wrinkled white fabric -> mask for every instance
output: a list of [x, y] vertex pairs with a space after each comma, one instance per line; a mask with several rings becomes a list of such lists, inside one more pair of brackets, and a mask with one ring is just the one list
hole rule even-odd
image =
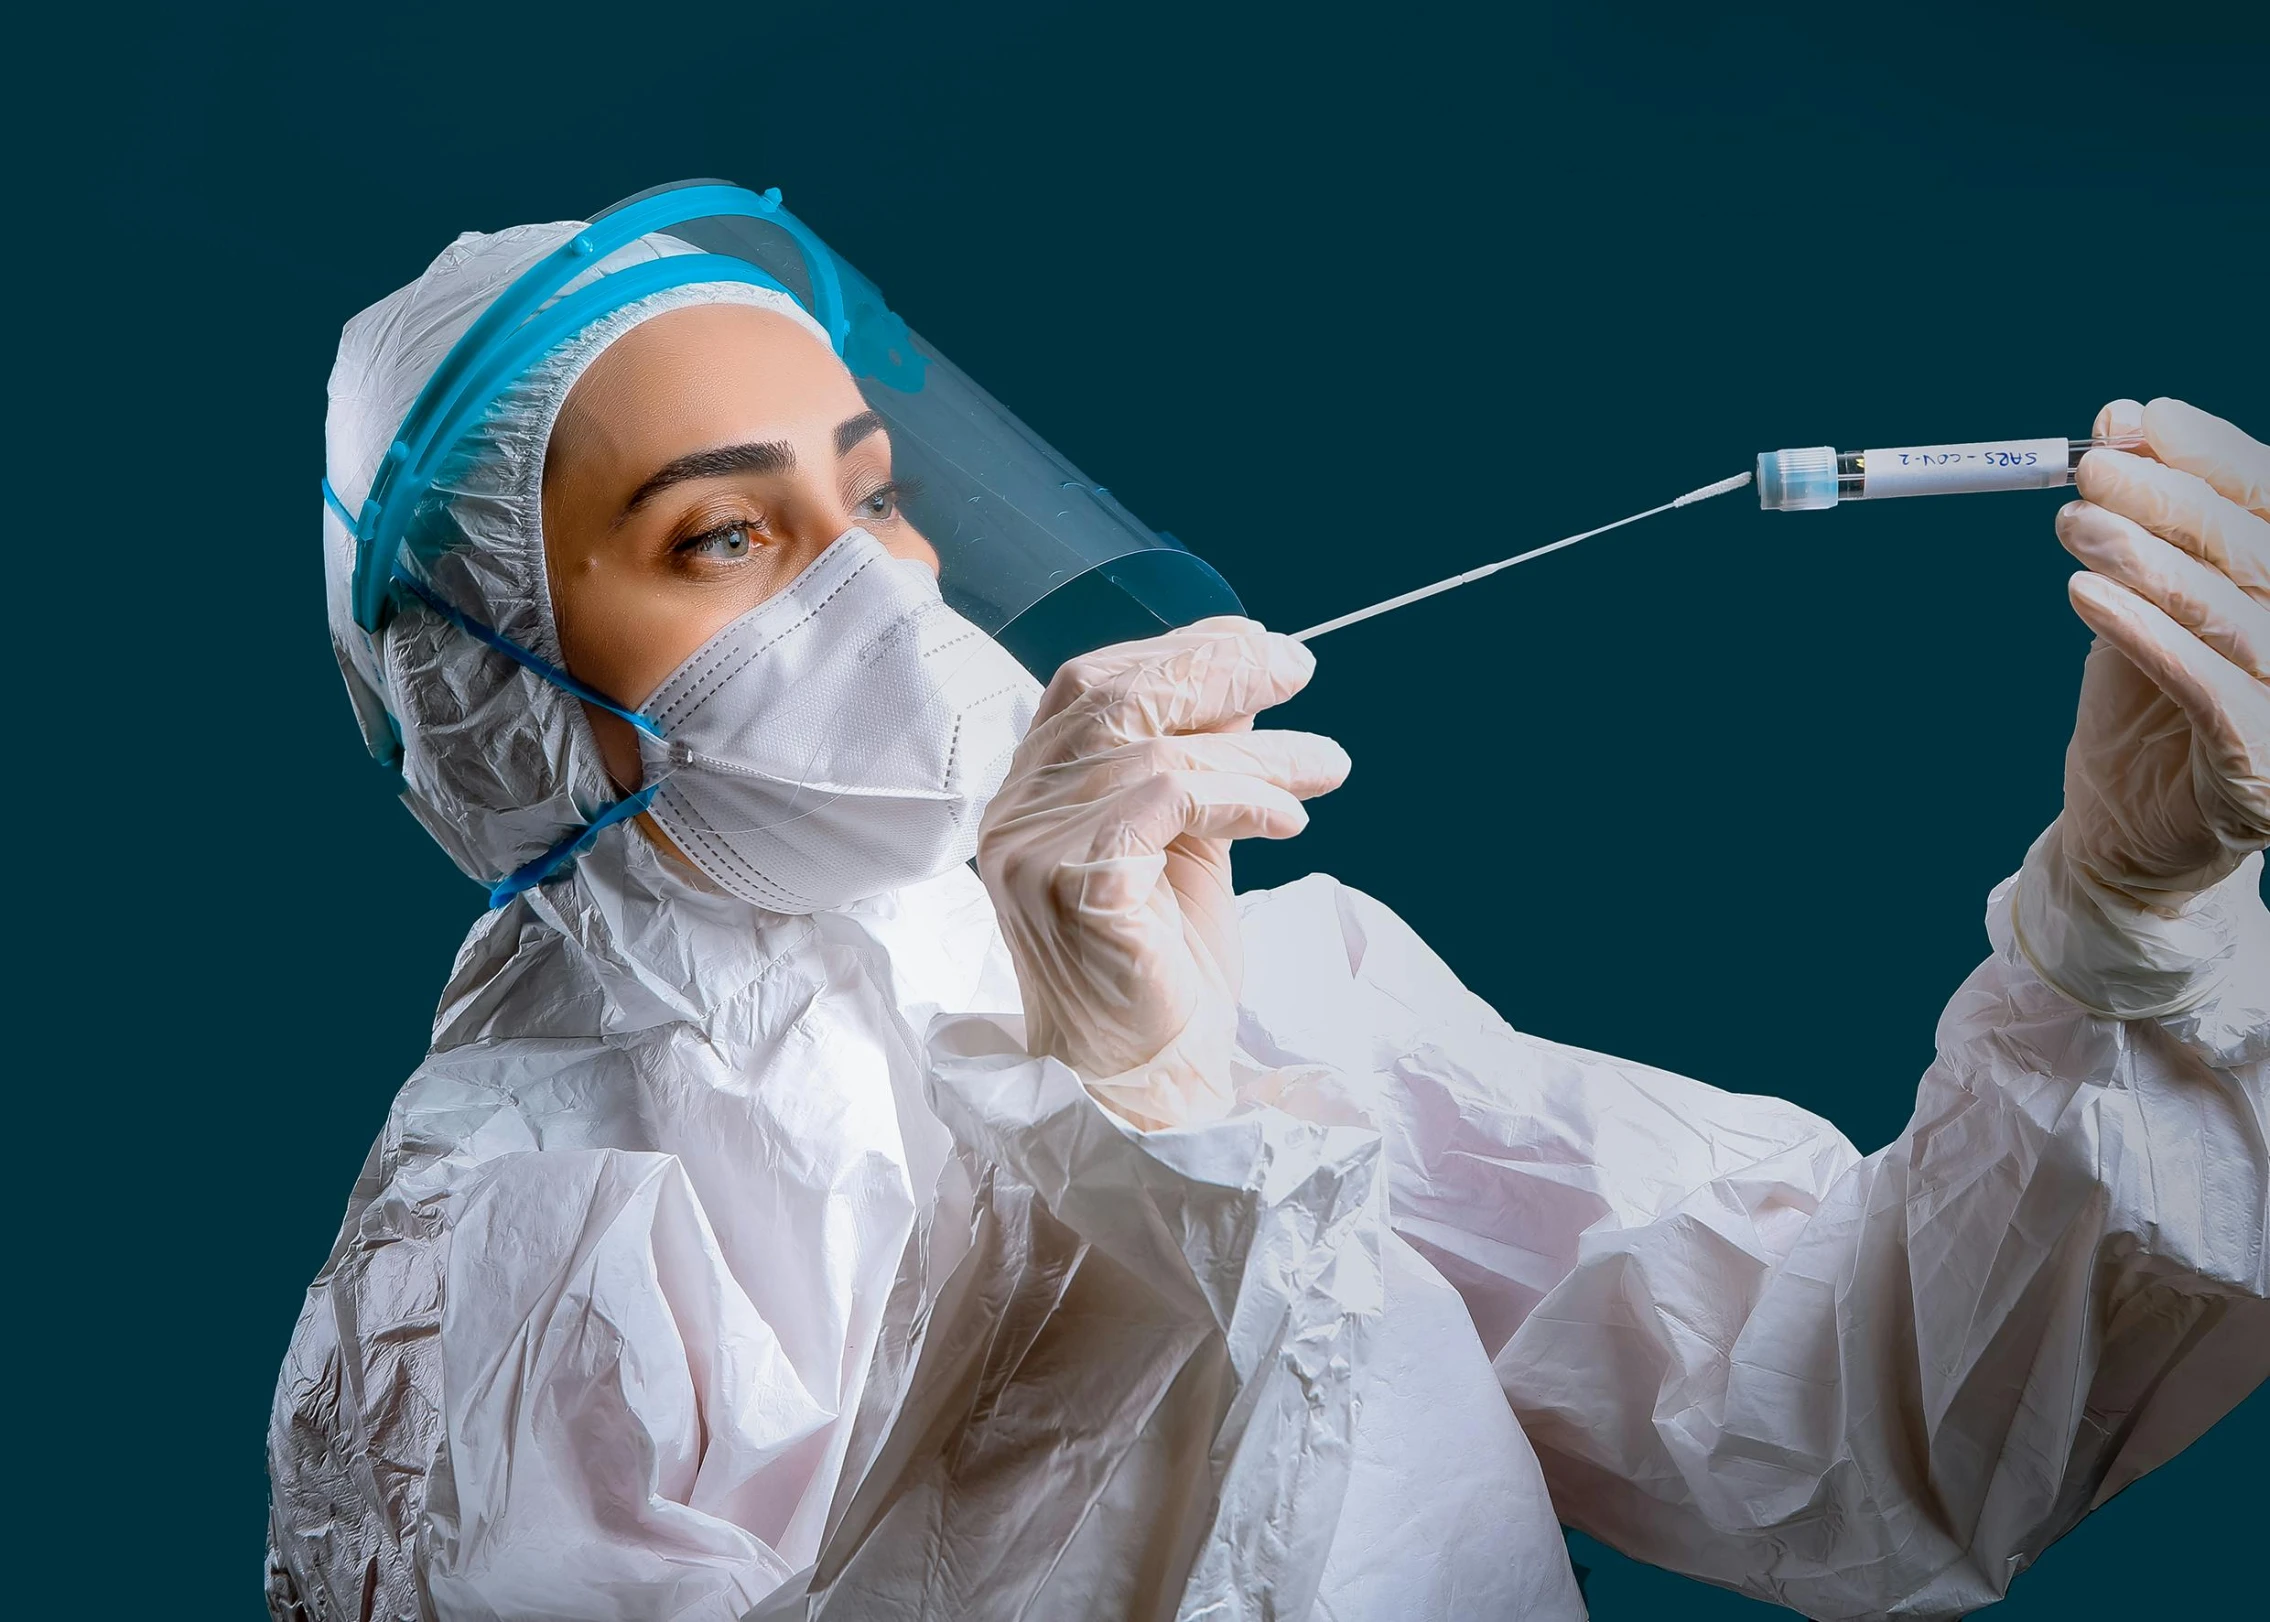
[[1259, 1060], [1329, 1062], [1336, 1094], [1381, 1124], [1388, 1152], [1390, 1224], [1461, 1292], [1567, 1522], [1642, 1558], [1823, 1617], [1955, 1617], [1984, 1605], [2085, 1512], [2181, 1449], [2270, 1372], [2270, 949], [2252, 861], [2208, 899], [2255, 922], [2230, 930], [2243, 954], [2216, 994], [2177, 1019], [2124, 1023], [2086, 1011], [2045, 984], [2010, 939], [2007, 884], [1992, 897], [1992, 953], [1947, 1006], [1910, 1126], [1888, 1147], [1864, 1159], [1827, 1123], [1797, 1108], [1512, 1033], [1379, 905], [1317, 879], [1248, 903], [1247, 1047]]
[[968, 883], [947, 883], [819, 919], [778, 918], [688, 886], [640, 841], [604, 841], [577, 873], [478, 923], [444, 996], [431, 1057], [398, 1097], [292, 1343], [270, 1441], [280, 1614], [605, 1617], [736, 1616], [813, 1554], [902, 1253], [947, 1164], [946, 1134], [924, 1107], [915, 1038], [932, 1008], [964, 1005], [1000, 974], [988, 911]]
[[1026, 1057], [1012, 1015], [932, 1016], [1015, 1000], [984, 894], [964, 870], [839, 914], [776, 920], [686, 886], [640, 843], [623, 841], [475, 929], [444, 1002], [432, 1057], [399, 1098], [293, 1343], [272, 1432], [277, 1614], [439, 1616], [869, 1616], [1256, 1616], [1367, 1618], [1580, 1615], [1554, 1516], [1639, 1555], [1825, 1616], [1952, 1616], [1986, 1603], [2079, 1514], [2184, 1445], [2263, 1377], [2270, 1001], [2264, 964], [2181, 1021], [2119, 1024], [2050, 991], [2011, 946], [1998, 893], [1994, 953], [1950, 1006], [1910, 1130], [1867, 1160], [1812, 1114], [1512, 1032], [1381, 905], [1321, 878], [1246, 899], [1245, 1108], [1210, 1126], [1144, 1134], [1112, 1117], [1058, 1063]]

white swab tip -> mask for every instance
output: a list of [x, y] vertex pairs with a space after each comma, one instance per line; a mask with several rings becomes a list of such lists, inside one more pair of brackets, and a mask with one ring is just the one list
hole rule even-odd
[[1724, 494], [1748, 485], [1752, 482], [1754, 475], [1751, 470], [1739, 474], [1700, 488], [1679, 497], [1671, 504], [1675, 507], [1681, 507]]

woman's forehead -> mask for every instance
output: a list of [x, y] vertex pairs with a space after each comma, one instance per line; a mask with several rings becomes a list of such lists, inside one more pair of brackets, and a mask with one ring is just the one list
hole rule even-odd
[[793, 433], [808, 425], [829, 426], [864, 407], [858, 387], [834, 352], [807, 328], [782, 313], [742, 304], [720, 303], [675, 309], [643, 322], [599, 355], [569, 393], [557, 429], [573, 442], [586, 433], [625, 449], [659, 446], [688, 437], [706, 441], [728, 434]]

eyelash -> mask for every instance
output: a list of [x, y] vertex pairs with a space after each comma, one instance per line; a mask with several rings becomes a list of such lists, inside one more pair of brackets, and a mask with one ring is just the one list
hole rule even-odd
[[[688, 536], [676, 543], [672, 550], [680, 555], [691, 555], [710, 543], [738, 532], [745, 532], [750, 536], [751, 551], [762, 544], [762, 519], [735, 518]], [[879, 485], [853, 502], [855, 508], [865, 508], [878, 499], [888, 499], [893, 507], [892, 518], [898, 518], [899, 508], [919, 492], [920, 486], [916, 481], [891, 480]]]
[[919, 493], [921, 486], [917, 481], [889, 480], [860, 497], [853, 505], [857, 508], [864, 508], [879, 498], [888, 498], [893, 508], [892, 518], [903, 516], [899, 510]]
[[750, 538], [750, 551], [761, 545], [761, 520], [735, 518], [684, 538], [673, 546], [672, 552], [682, 555], [691, 555], [709, 543], [738, 532], [745, 532]]

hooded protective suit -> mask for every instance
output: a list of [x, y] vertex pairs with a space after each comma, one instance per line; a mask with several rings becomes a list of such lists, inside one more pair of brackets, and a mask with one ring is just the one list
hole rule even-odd
[[[1142, 1132], [1106, 1110], [1064, 1064], [1025, 1052], [1015, 984], [985, 891], [965, 868], [830, 913], [774, 915], [715, 891], [625, 827], [473, 927], [440, 1002], [429, 1057], [396, 1098], [294, 1333], [272, 1410], [269, 1602], [277, 1618], [1580, 1617], [1556, 1518], [1657, 1562], [1825, 1617], [1957, 1615], [1982, 1605], [2086, 1510], [2187, 1444], [2270, 1366], [2270, 941], [2254, 858], [2194, 909], [2203, 950], [2183, 1013], [2121, 1022], [2054, 991], [2012, 942], [2008, 884], [1988, 902], [1992, 953], [1949, 1004], [1910, 1128], [1869, 1158], [1808, 1112], [1515, 1033], [1381, 905], [1321, 877], [1248, 898], [1237, 1112], [1208, 1124]], [[437, 619], [405, 612], [373, 638], [345, 611], [346, 530], [327, 517], [332, 629], [366, 728], [399, 725], [408, 803], [469, 874], [510, 872], [613, 797], [576, 702]], [[556, 661], [537, 512], [543, 450], [568, 387], [605, 345], [660, 309], [750, 289], [685, 288], [607, 319], [545, 362], [492, 412], [449, 491], [467, 545], [436, 568], [463, 608]], [[331, 385], [330, 478], [354, 504], [423, 378], [494, 292], [575, 226], [467, 238], [348, 328]]]

